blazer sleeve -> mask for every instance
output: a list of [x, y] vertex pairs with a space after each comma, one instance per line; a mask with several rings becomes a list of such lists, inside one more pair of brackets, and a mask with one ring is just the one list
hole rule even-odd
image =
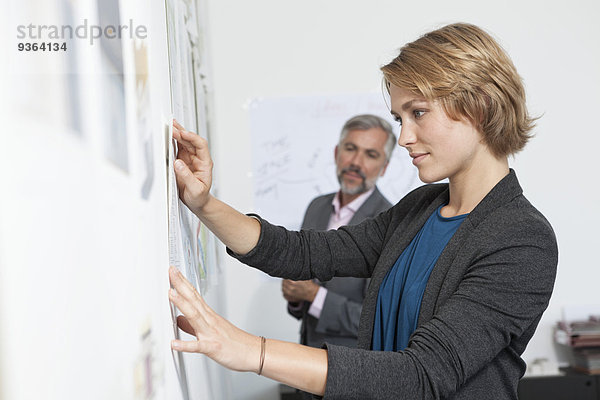
[[[352, 301], [347, 297], [338, 293], [328, 290], [322, 310], [315, 329], [318, 332], [324, 334], [334, 334], [342, 336], [347, 336], [356, 337], [360, 320], [362, 308], [362, 302]], [[369, 280], [365, 279], [363, 282], [362, 294], [364, 299]]]
[[316, 278], [325, 282], [336, 276], [348, 276], [361, 278], [370, 278], [384, 246], [398, 223], [427, 205], [431, 200], [447, 192], [447, 184], [432, 184], [415, 189], [394, 206], [372, 218], [368, 218], [357, 225], [347, 225], [335, 230], [321, 231], [311, 230], [289, 231], [283, 227], [273, 225], [256, 215], [261, 224], [261, 231], [257, 245], [247, 254], [239, 255], [226, 248], [227, 253], [245, 264], [258, 269], [272, 276], [295, 280], [306, 280]]
[[[328, 345], [328, 373], [324, 399], [394, 399], [398, 398], [421, 399], [451, 398], [458, 389], [494, 361], [511, 364], [523, 362], [519, 358], [549, 302], [555, 278], [558, 254], [554, 233], [546, 220], [522, 214], [502, 219], [498, 218], [478, 229], [457, 256], [458, 264], [466, 263], [467, 267], [458, 287], [443, 303], [430, 320], [419, 326], [412, 336], [406, 349], [398, 352], [385, 352], [343, 348], [339, 346]], [[491, 380], [489, 390], [494, 393], [494, 384], [503, 385]]]
[[336, 276], [370, 277], [381, 252], [391, 218], [390, 209], [374, 218], [366, 220], [358, 225], [342, 227], [336, 230], [322, 231], [307, 230], [297, 231], [288, 231], [284, 227], [272, 225], [265, 220], [261, 219], [261, 231], [257, 246], [245, 255], [238, 255], [227, 249], [227, 253], [248, 265], [256, 268], [272, 276], [296, 280], [306, 280], [316, 278], [322, 281], [327, 281]]

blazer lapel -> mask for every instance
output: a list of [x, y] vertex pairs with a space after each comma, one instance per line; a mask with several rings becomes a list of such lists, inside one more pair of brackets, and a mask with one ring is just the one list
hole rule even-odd
[[315, 229], [323, 231], [327, 230], [330, 218], [332, 213], [333, 206], [330, 202], [328, 206], [329, 207], [324, 207], [319, 210], [318, 213], [318, 218], [315, 222], [314, 220]]
[[[437, 306], [438, 300], [443, 292], [443, 284], [454, 279], [462, 279], [462, 275], [465, 271], [452, 271], [451, 266], [458, 253], [470, 236], [480, 222], [484, 219], [495, 209], [505, 204], [523, 192], [517, 180], [515, 172], [511, 169], [508, 175], [501, 180], [484, 198], [467, 217], [448, 243], [438, 259], [428, 280], [421, 304], [418, 320], [418, 326], [432, 318], [435, 312]], [[454, 276], [460, 273], [460, 277]]]
[[327, 230], [327, 229], [332, 212], [333, 208], [332, 203], [333, 198], [337, 193], [332, 193], [325, 196], [322, 201], [318, 206], [314, 206], [314, 213], [310, 213], [311, 217], [309, 220], [305, 220], [301, 228], [302, 229], [311, 229], [323, 231]]
[[347, 225], [355, 225], [363, 221], [367, 218], [374, 217], [378, 212], [379, 204], [383, 197], [379, 191], [377, 186], [374, 191], [356, 212], [352, 218]]

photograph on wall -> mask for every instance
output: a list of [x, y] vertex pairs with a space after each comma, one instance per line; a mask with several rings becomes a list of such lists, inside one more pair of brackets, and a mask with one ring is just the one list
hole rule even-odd
[[152, 128], [150, 123], [152, 115], [152, 110], [150, 102], [150, 96], [148, 66], [148, 49], [145, 42], [140, 40], [135, 40], [133, 45], [134, 49], [134, 59], [136, 71], [135, 77], [137, 132], [137, 139], [142, 155], [140, 162], [140, 168], [143, 178], [141, 185], [141, 196], [145, 201], [149, 197], [154, 181], [154, 164]]
[[[122, 40], [118, 37], [109, 38], [104, 35], [100, 38], [101, 58], [104, 83], [103, 98], [106, 124], [104, 134], [104, 154], [110, 161], [125, 172], [129, 172], [129, 160], [126, 121], [125, 86]], [[97, 3], [99, 26], [120, 26], [119, 0], [104, 0]]]
[[[68, 51], [65, 58], [66, 65], [64, 77], [65, 82], [64, 86], [66, 91], [66, 99], [70, 106], [65, 107], [67, 125], [71, 127], [72, 132], [75, 132], [79, 136], [83, 135], [83, 131], [82, 120], [83, 116], [82, 109], [81, 84], [82, 73], [79, 64], [79, 51], [76, 40], [67, 40]], [[76, 12], [76, 4], [74, 0], [65, 0], [62, 2], [63, 18], [66, 24], [70, 26], [76, 26], [77, 22], [75, 18]]]

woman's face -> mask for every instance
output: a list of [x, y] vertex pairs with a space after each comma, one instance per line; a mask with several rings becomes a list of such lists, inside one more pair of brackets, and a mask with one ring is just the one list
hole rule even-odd
[[439, 103], [434, 101], [428, 101], [423, 97], [391, 84], [390, 88], [391, 102], [391, 113], [401, 125], [401, 129], [398, 142], [400, 146], [406, 148], [419, 172], [419, 178], [426, 183], [436, 182], [448, 177], [451, 181], [467, 174], [476, 167], [475, 163], [480, 153], [486, 149], [481, 135], [475, 128], [471, 122], [465, 119], [456, 121], [449, 118]]

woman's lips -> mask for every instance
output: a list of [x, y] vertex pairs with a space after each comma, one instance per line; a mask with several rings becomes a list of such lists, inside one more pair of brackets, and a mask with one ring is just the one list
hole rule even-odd
[[428, 156], [428, 153], [411, 153], [410, 155], [413, 159], [412, 163], [416, 166], [417, 165], [427, 156]]

